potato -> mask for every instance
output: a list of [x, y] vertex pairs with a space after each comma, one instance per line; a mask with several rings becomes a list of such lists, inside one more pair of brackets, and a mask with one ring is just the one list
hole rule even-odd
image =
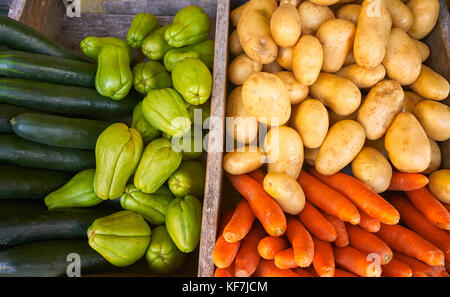
[[315, 162], [315, 167], [318, 172], [324, 175], [331, 175], [336, 173], [342, 169], [354, 159], [363, 147], [365, 139], [365, 134], [364, 129], [358, 122], [351, 120], [344, 120], [338, 122], [331, 127], [321, 147]]
[[355, 64], [356, 62], [354, 58], [353, 51], [352, 49], [349, 54], [348, 54], [344, 63], [344, 66], [352, 64]]
[[413, 40], [409, 37], [407, 33], [402, 30], [394, 27], [391, 31], [387, 47], [385, 56], [383, 60], [383, 64], [385, 67], [387, 76], [392, 79], [395, 80], [402, 85], [408, 85], [414, 82], [419, 76], [421, 69], [422, 59], [419, 51]]
[[243, 11], [239, 20], [237, 27], [240, 42], [247, 56], [256, 62], [263, 64], [268, 64], [272, 62], [276, 59], [278, 52], [278, 46], [275, 42], [271, 34], [270, 27], [270, 19], [273, 13], [278, 6], [276, 0], [260, 0], [256, 1], [250, 1], [247, 7]]
[[295, 128], [300, 135], [302, 139], [304, 146], [311, 149], [317, 148], [321, 146], [327, 134], [329, 125], [328, 117], [328, 113], [324, 105], [320, 101], [312, 99], [307, 99], [300, 104], [296, 110], [296, 115], [294, 120], [294, 124]]
[[429, 34], [435, 25], [437, 21], [439, 13], [439, 0], [410, 0], [407, 4], [413, 15], [413, 24], [408, 32], [411, 37], [419, 40], [423, 38]]
[[406, 172], [417, 173], [421, 172], [427, 169], [431, 159], [431, 150], [428, 138], [425, 132], [419, 122], [414, 116], [413, 114], [406, 112], [401, 112], [396, 117], [386, 133], [385, 140], [385, 148], [389, 156], [390, 161], [398, 170]]
[[433, 195], [443, 203], [450, 204], [450, 169], [442, 169], [432, 173], [429, 177], [429, 182], [428, 186]]
[[304, 150], [304, 162], [311, 166], [315, 166], [315, 161], [320, 150], [320, 146], [319, 148], [311, 149], [305, 147]]
[[245, 147], [237, 148], [235, 151], [226, 153], [223, 158], [223, 167], [225, 171], [231, 174], [236, 175], [248, 173], [261, 167], [264, 163], [266, 158], [263, 152], [256, 146], [247, 146]]
[[289, 96], [289, 97], [291, 104], [298, 104], [304, 100], [307, 96], [309, 92], [309, 88], [298, 81], [296, 79], [293, 73], [289, 71], [280, 71], [273, 74], [277, 75], [282, 81], [283, 81], [287, 89]]
[[360, 12], [361, 6], [357, 4], [347, 4], [338, 9], [336, 16], [337, 18], [347, 20], [353, 22], [356, 26], [358, 18]]
[[318, 5], [327, 6], [332, 5], [340, 1], [338, 0], [309, 0], [313, 3]]
[[323, 59], [323, 51], [322, 46], [319, 40], [315, 37], [311, 35], [303, 35], [299, 40], [294, 49], [292, 56], [292, 66], [293, 72], [297, 80], [303, 84], [309, 86], [315, 82], [319, 74], [322, 67]]
[[275, 73], [283, 70], [283, 66], [282, 68], [276, 61], [273, 62], [268, 64], [264, 64], [263, 67], [262, 71], [270, 73]]
[[343, 67], [338, 71], [335, 74], [341, 77], [347, 78], [353, 82], [359, 89], [369, 88], [373, 86], [377, 83], [384, 79], [386, 72], [385, 67], [381, 64], [373, 68], [366, 68], [362, 67], [355, 63], [356, 64], [351, 64]]
[[242, 86], [237, 86], [229, 95], [227, 101], [227, 109], [226, 114], [227, 118], [226, 123], [226, 129], [227, 133], [240, 143], [248, 144], [256, 139], [258, 132], [258, 123], [255, 117], [250, 117], [244, 107], [242, 97]]
[[414, 112], [414, 111], [417, 105], [425, 99], [415, 93], [410, 91], [404, 91], [404, 102], [402, 111], [405, 112], [415, 113]]
[[366, 140], [364, 146], [369, 146], [374, 148], [381, 153], [384, 157], [388, 159], [389, 157], [389, 156], [385, 148], [384, 141], [384, 137], [381, 138], [376, 140], [370, 140], [366, 138]]
[[290, 47], [286, 48], [280, 47], [278, 51], [278, 56], [276, 60], [277, 63], [284, 68], [288, 70], [292, 70], [292, 55], [294, 47]]
[[430, 163], [428, 167], [425, 171], [422, 172], [422, 174], [428, 175], [440, 168], [441, 162], [441, 151], [437, 142], [430, 138], [429, 139], [431, 150], [431, 159]]
[[363, 148], [353, 161], [351, 165], [353, 174], [355, 177], [364, 183], [377, 193], [385, 192], [389, 187], [392, 175], [392, 168], [388, 160], [377, 150], [372, 147], [368, 146]]
[[237, 35], [237, 30], [233, 30], [233, 31], [229, 37], [229, 46], [230, 52], [233, 56], [237, 56], [244, 53], [243, 49], [240, 43], [238, 33]]
[[234, 27], [237, 27], [238, 22], [244, 9], [248, 6], [250, 1], [248, 1], [246, 2], [240, 6], [236, 8], [231, 11], [230, 16], [231, 22]]
[[336, 72], [342, 67], [348, 55], [352, 48], [355, 31], [355, 25], [349, 21], [341, 19], [332, 19], [323, 23], [316, 32], [316, 36], [322, 44], [323, 52], [323, 58], [322, 71], [329, 72]]
[[[361, 10], [356, 27], [353, 50], [354, 56], [357, 64], [363, 67], [369, 68], [373, 68], [379, 65], [383, 60], [388, 42], [392, 23], [391, 18], [384, 1], [376, 1], [364, 0], [361, 6]], [[379, 12], [379, 16], [375, 15]]]
[[315, 83], [310, 86], [310, 93], [313, 98], [317, 99], [332, 110], [337, 114], [343, 116], [351, 115], [359, 106], [361, 102], [361, 92], [354, 83], [345, 78], [329, 73], [321, 72]]
[[229, 66], [228, 71], [228, 77], [231, 82], [236, 85], [242, 85], [245, 81], [251, 74], [259, 72], [263, 69], [263, 65], [252, 60], [245, 53], [240, 55], [233, 59]]
[[278, 127], [275, 127], [270, 129], [267, 134], [264, 141], [264, 150], [267, 156], [268, 168], [268, 172], [280, 172], [285, 173], [295, 179], [297, 179], [300, 173], [303, 164], [304, 158], [303, 144], [300, 135], [292, 128], [285, 126]]
[[439, 74], [433, 71], [432, 69], [425, 65], [422, 65], [420, 74], [418, 78], [415, 82], [410, 85], [410, 88], [416, 92], [419, 95], [425, 98], [439, 101], [447, 98], [449, 94], [450, 86], [448, 81], [443, 77]]
[[317, 5], [309, 1], [304, 1], [299, 5], [298, 10], [300, 16], [302, 32], [302, 35], [309, 35], [314, 34], [321, 24], [330, 19], [335, 18], [334, 14], [330, 8], [326, 6]]
[[398, 28], [406, 32], [412, 27], [413, 23], [413, 15], [411, 11], [406, 4], [405, 4], [400, 0], [385, 0], [386, 7], [390, 14], [392, 19], [392, 28]]
[[303, 209], [305, 204], [305, 196], [303, 191], [299, 183], [293, 178], [285, 173], [275, 172], [269, 172], [264, 178], [263, 186], [265, 191], [279, 204], [281, 208], [284, 212], [292, 215], [296, 215], [300, 213]]
[[299, 14], [296, 7], [292, 5], [288, 4], [281, 4], [274, 12], [270, 21], [270, 28], [272, 36], [277, 44], [281, 47], [290, 47], [295, 45], [299, 38], [301, 33], [301, 23]]
[[280, 5], [284, 4], [288, 4], [293, 5], [293, 6], [298, 7], [299, 4], [301, 0], [282, 0], [277, 2], [281, 3], [280, 4]]
[[285, 124], [289, 120], [291, 112], [291, 106], [288, 92], [282, 80], [277, 76], [273, 74], [264, 72], [253, 73], [244, 83], [242, 91], [243, 104], [249, 115], [253, 116], [261, 123], [271, 126], [276, 126]]
[[380, 138], [384, 135], [398, 113], [400, 113], [403, 107], [404, 97], [403, 89], [397, 81], [389, 80], [384, 80], [375, 85], [370, 91], [358, 111], [357, 121], [365, 128], [366, 137], [371, 140], [375, 140]]
[[430, 54], [430, 50], [428, 46], [428, 45], [423, 42], [420, 41], [413, 38], [412, 39], [413, 41], [417, 47], [420, 53], [422, 61], [423, 63], [428, 58]]
[[447, 141], [450, 137], [450, 107], [444, 104], [434, 101], [428, 100], [424, 100], [417, 105], [415, 109], [414, 114], [422, 126], [428, 136], [429, 137], [437, 141]]

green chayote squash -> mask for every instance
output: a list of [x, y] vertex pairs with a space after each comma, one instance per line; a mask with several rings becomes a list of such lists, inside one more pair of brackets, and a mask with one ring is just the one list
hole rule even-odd
[[166, 214], [166, 228], [171, 238], [177, 247], [184, 253], [191, 253], [197, 246], [200, 239], [202, 208], [200, 201], [195, 197], [190, 195], [183, 198], [176, 198], [170, 203]]
[[145, 193], [138, 189], [133, 184], [126, 187], [125, 191], [120, 198], [120, 202], [122, 207], [127, 210], [133, 211], [140, 214], [151, 224], [156, 225], [164, 224], [167, 207], [174, 198], [174, 196], [168, 188], [164, 186], [160, 187], [158, 190], [151, 194]]
[[206, 121], [210, 116], [210, 101], [209, 103], [208, 101], [203, 104], [197, 105], [195, 105], [185, 102], [186, 108], [188, 112], [190, 120], [194, 125], [194, 126], [199, 128], [201, 129], [206, 128], [204, 129], [209, 129], [208, 123]]
[[171, 76], [166, 70], [164, 66], [160, 62], [156, 61], [150, 61], [146, 62], [142, 62], [136, 65], [133, 69], [133, 85], [136, 90], [140, 93], [145, 94], [152, 90], [157, 89], [169, 88], [172, 87], [172, 81]]
[[146, 193], [154, 193], [159, 189], [179, 166], [182, 160], [182, 153], [172, 150], [170, 141], [164, 138], [160, 138], [152, 141], [145, 149], [140, 162], [137, 168], [134, 178], [134, 184], [137, 188]]
[[164, 37], [165, 32], [169, 25], [161, 27], [154, 31], [144, 39], [141, 47], [143, 54], [147, 57], [152, 60], [162, 60], [167, 52], [174, 48], [167, 43]]
[[143, 141], [144, 145], [148, 144], [149, 143], [153, 140], [160, 137], [161, 132], [154, 127], [150, 124], [148, 123], [143, 114], [142, 109], [142, 104], [143, 106], [142, 100], [140, 103], [136, 105], [133, 111], [133, 117], [131, 127], [135, 129], [141, 134]]
[[192, 160], [200, 158], [204, 152], [203, 133], [200, 128], [194, 127], [190, 133], [186, 134], [181, 137], [175, 137], [171, 138], [171, 142], [174, 150], [182, 152], [182, 160]]
[[212, 90], [212, 76], [210, 71], [202, 61], [196, 58], [186, 58], [176, 63], [172, 73], [172, 80], [174, 88], [183, 96], [184, 100], [193, 105], [199, 105], [205, 103], [210, 97]]
[[164, 36], [169, 45], [173, 47], [181, 47], [198, 43], [206, 39], [209, 33], [210, 25], [210, 20], [208, 15], [198, 6], [191, 5], [185, 7], [177, 12], [173, 21], [173, 22], [166, 31]]
[[158, 21], [156, 17], [150, 13], [141, 12], [135, 15], [133, 19], [130, 27], [127, 34], [127, 42], [130, 47], [135, 48], [140, 48], [145, 38], [153, 31], [159, 27]]
[[97, 62], [99, 53], [105, 45], [111, 44], [125, 48], [129, 56], [130, 62], [134, 59], [130, 49], [128, 45], [124, 40], [114, 37], [98, 37], [90, 36], [85, 38], [80, 42], [80, 46], [83, 53], [87, 56]]
[[96, 169], [94, 181], [94, 185], [95, 193], [102, 199], [115, 199], [121, 196], [126, 186], [128, 180], [137, 166], [141, 156], [143, 148], [143, 143], [142, 138], [138, 131], [132, 128], [128, 128], [124, 123], [114, 123], [102, 132], [97, 141], [95, 152], [96, 160]]
[[182, 97], [172, 88], [165, 88], [167, 89], [151, 90], [143, 100], [143, 106], [142, 108], [145, 119], [154, 127], [172, 136], [180, 136], [185, 134], [191, 129], [191, 122]]
[[180, 48], [173, 49], [167, 52], [164, 57], [164, 65], [168, 71], [172, 71], [176, 63], [188, 57], [200, 59], [208, 68], [212, 69], [214, 57], [214, 41], [210, 40], [207, 40], [200, 43]]
[[186, 258], [186, 254], [180, 251], [173, 242], [165, 226], [159, 226], [153, 229], [152, 234], [150, 245], [146, 253], [146, 260], [151, 270], [156, 273], [162, 275], [168, 275], [174, 272], [180, 268], [184, 263]]
[[206, 171], [205, 166], [201, 163], [197, 161], [183, 161], [178, 169], [169, 177], [168, 181], [168, 185], [170, 190], [175, 196], [179, 197], [183, 197], [189, 195], [194, 195], [192, 196], [203, 198], [205, 185]]
[[87, 233], [90, 246], [99, 253], [109, 262], [115, 266], [122, 267], [127, 266], [132, 264], [144, 256], [151, 240], [151, 229], [140, 214], [135, 213], [131, 211], [120, 211], [111, 215], [96, 219], [88, 229]]
[[60, 208], [83, 207], [89, 207], [94, 206], [104, 201], [96, 195], [94, 189], [94, 183], [95, 169], [88, 169], [78, 173], [68, 181], [65, 185], [53, 192], [47, 195], [44, 200], [45, 204], [49, 210]]

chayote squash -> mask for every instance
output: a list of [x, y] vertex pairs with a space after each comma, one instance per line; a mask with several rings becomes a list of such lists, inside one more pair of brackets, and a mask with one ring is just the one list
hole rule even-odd
[[173, 150], [182, 152], [182, 160], [192, 160], [200, 158], [204, 152], [203, 133], [200, 128], [194, 127], [190, 133], [186, 134], [181, 137], [174, 137], [170, 139], [172, 144]]
[[177, 48], [198, 43], [206, 39], [209, 33], [210, 27], [210, 20], [208, 15], [198, 6], [191, 5], [185, 7], [177, 12], [172, 24], [167, 29], [164, 36], [169, 45]]
[[147, 57], [152, 60], [162, 60], [167, 52], [173, 49], [167, 42], [164, 37], [165, 32], [170, 25], [166, 25], [157, 29], [147, 36], [143, 42], [141, 47], [143, 54]]
[[159, 27], [158, 21], [156, 17], [150, 13], [141, 12], [136, 14], [133, 19], [130, 27], [127, 34], [127, 42], [130, 47], [135, 48], [140, 48], [145, 38], [153, 31]]
[[161, 134], [162, 133], [150, 124], [148, 123], [143, 114], [142, 109], [142, 105], [143, 105], [142, 101], [134, 107], [133, 116], [131, 127], [135, 129], [141, 134], [143, 141], [144, 145], [148, 144], [149, 143], [153, 140], [160, 137]]
[[97, 141], [95, 152], [96, 160], [96, 169], [94, 181], [94, 185], [95, 193], [102, 199], [115, 199], [121, 196], [126, 186], [128, 180], [137, 166], [141, 156], [143, 148], [143, 143], [142, 138], [138, 131], [132, 128], [128, 128], [124, 123], [114, 123], [102, 132]]
[[176, 198], [170, 203], [167, 212], [165, 221], [168, 233], [175, 244], [183, 253], [191, 253], [197, 246], [200, 239], [202, 208], [200, 201], [195, 197], [190, 195], [183, 198]]
[[171, 136], [181, 136], [189, 132], [191, 126], [191, 122], [182, 97], [172, 88], [165, 88], [167, 89], [151, 90], [143, 100], [143, 106], [142, 108], [145, 119], [154, 127]]
[[142, 62], [136, 65], [133, 69], [133, 84], [135, 89], [140, 93], [145, 94], [152, 90], [157, 89], [169, 88], [172, 87], [172, 81], [171, 76], [166, 70], [164, 66], [160, 62], [156, 61], [150, 61], [146, 62]]
[[212, 76], [210, 71], [202, 61], [196, 58], [186, 58], [176, 63], [172, 72], [172, 80], [174, 88], [183, 96], [184, 100], [193, 105], [199, 105], [205, 103], [210, 97], [212, 90]]
[[144, 256], [151, 240], [151, 229], [140, 214], [129, 211], [120, 211], [111, 215], [96, 219], [88, 229], [87, 233], [90, 246], [99, 253], [109, 262], [115, 266], [122, 267], [127, 266], [132, 264]]
[[208, 68], [212, 69], [214, 58], [214, 41], [210, 40], [207, 40], [200, 43], [180, 48], [173, 49], [167, 52], [164, 57], [164, 65], [168, 71], [172, 71], [176, 63], [188, 57], [200, 59]]
[[174, 272], [180, 268], [184, 263], [186, 258], [186, 254], [180, 251], [173, 242], [165, 226], [159, 226], [154, 228], [152, 232], [152, 236], [149, 247], [146, 253], [146, 260], [151, 270], [156, 273], [162, 275], [168, 275]]
[[202, 129], [209, 129], [209, 125], [207, 124], [210, 123], [206, 121], [210, 116], [210, 101], [209, 103], [208, 101], [203, 104], [199, 105], [195, 105], [185, 102], [186, 108], [188, 112], [189, 116], [190, 119], [194, 126], [199, 128]]
[[134, 184], [137, 188], [146, 193], [154, 193], [160, 188], [179, 166], [182, 160], [182, 153], [172, 150], [170, 141], [164, 138], [160, 138], [152, 141], [145, 149], [136, 171], [134, 178]]
[[206, 171], [205, 166], [201, 163], [197, 161], [183, 161], [178, 169], [169, 177], [168, 181], [168, 185], [170, 190], [175, 196], [179, 197], [183, 197], [189, 195], [194, 195], [192, 196], [203, 198], [205, 185]]
[[125, 191], [120, 198], [120, 202], [122, 207], [127, 210], [133, 211], [142, 215], [150, 224], [157, 225], [164, 224], [167, 207], [174, 198], [174, 196], [168, 188], [164, 186], [160, 187], [158, 190], [151, 194], [145, 193], [140, 190], [133, 185], [130, 185], [126, 187]]
[[125, 48], [129, 56], [130, 62], [133, 60], [133, 56], [131, 50], [128, 45], [124, 40], [114, 37], [98, 37], [90, 36], [85, 38], [80, 42], [80, 46], [83, 53], [87, 56], [95, 61], [98, 61], [98, 56], [105, 45], [111, 44]]

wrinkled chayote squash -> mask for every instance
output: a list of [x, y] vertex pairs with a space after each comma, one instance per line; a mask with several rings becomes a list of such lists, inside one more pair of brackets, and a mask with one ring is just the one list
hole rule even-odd
[[136, 90], [140, 93], [145, 94], [152, 90], [157, 89], [169, 88], [172, 87], [172, 81], [171, 76], [160, 62], [156, 61], [150, 61], [146, 62], [142, 62], [136, 65], [133, 69], [133, 85]]
[[152, 60], [162, 60], [167, 52], [174, 48], [167, 43], [164, 37], [165, 32], [170, 25], [166, 25], [157, 29], [148, 35], [144, 40], [141, 47], [143, 54], [147, 57]]
[[141, 12], [136, 14], [133, 19], [130, 27], [127, 34], [127, 42], [130, 47], [135, 48], [140, 48], [145, 38], [152, 32], [160, 26], [156, 17], [150, 13]]
[[196, 197], [203, 198], [205, 185], [206, 171], [205, 166], [201, 163], [197, 161], [183, 161], [178, 169], [169, 177], [168, 181], [168, 185], [170, 190], [175, 196], [179, 197], [183, 197], [188, 195], [192, 195]]
[[212, 69], [214, 57], [214, 41], [210, 40], [207, 40], [200, 43], [180, 48], [173, 49], [167, 52], [167, 53], [164, 57], [164, 65], [168, 71], [172, 71], [175, 64], [180, 61], [188, 57], [200, 59], [208, 68]]
[[98, 37], [90, 36], [85, 38], [80, 42], [80, 46], [83, 53], [87, 56], [97, 62], [99, 53], [105, 45], [111, 44], [125, 48], [129, 56], [130, 62], [133, 60], [133, 56], [127, 42], [121, 39], [114, 37]]
[[161, 134], [159, 130], [158, 130], [150, 124], [148, 123], [143, 114], [142, 109], [143, 102], [141, 101], [140, 103], [136, 105], [133, 111], [133, 117], [131, 127], [135, 129], [141, 134], [143, 141], [144, 145], [148, 144], [149, 143], [153, 140], [160, 137]]

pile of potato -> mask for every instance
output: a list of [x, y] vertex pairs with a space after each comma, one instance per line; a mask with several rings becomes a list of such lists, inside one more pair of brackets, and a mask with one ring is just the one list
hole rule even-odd
[[[450, 107], [440, 102], [449, 96], [449, 83], [445, 78], [423, 64], [430, 52], [428, 46], [420, 40], [429, 34], [437, 22], [439, 11], [439, 0], [410, 0], [405, 3], [400, 0], [312, 0], [308, 1], [286, 0], [250, 0], [231, 12], [231, 22], [234, 27], [229, 39], [231, 61], [228, 71], [229, 81], [234, 85], [227, 102], [227, 116], [235, 120], [227, 123], [227, 134], [236, 141], [238, 149], [225, 155], [223, 166], [229, 174], [243, 174], [254, 170], [268, 162], [268, 172], [280, 172], [296, 180], [305, 161], [323, 175], [332, 175], [350, 164], [354, 175], [378, 193], [385, 191], [389, 185], [393, 169], [405, 172], [423, 173], [430, 176], [430, 186], [436, 196], [444, 202], [450, 203], [450, 170], [441, 169], [438, 174], [430, 175], [440, 168], [441, 154], [437, 142], [450, 139]], [[261, 127], [269, 129], [266, 135], [257, 134]]]

